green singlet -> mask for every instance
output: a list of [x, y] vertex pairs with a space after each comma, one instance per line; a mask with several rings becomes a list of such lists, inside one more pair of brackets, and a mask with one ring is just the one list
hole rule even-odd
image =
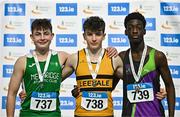
[[[27, 55], [26, 67], [25, 72], [23, 76], [24, 85], [27, 96], [23, 102], [22, 101], [21, 107], [22, 107], [20, 111], [20, 117], [61, 117], [61, 114], [59, 106], [60, 106], [59, 96], [60, 84], [61, 82], [62, 68], [59, 61], [57, 52], [53, 51], [52, 52], [49, 64], [46, 72], [43, 79], [43, 82], [40, 82], [40, 81], [37, 69], [35, 62], [35, 60], [32, 54]], [[41, 71], [43, 72], [45, 65], [46, 61], [42, 61], [44, 62], [39, 62]]]

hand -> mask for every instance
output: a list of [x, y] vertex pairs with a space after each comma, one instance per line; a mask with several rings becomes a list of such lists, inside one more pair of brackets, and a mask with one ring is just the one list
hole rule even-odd
[[19, 96], [22, 103], [25, 99], [27, 95], [26, 95], [25, 91], [21, 91], [19, 94]]
[[116, 48], [112, 47], [108, 47], [106, 48], [107, 50], [108, 57], [112, 58], [113, 57], [117, 57], [118, 56], [118, 52]]
[[80, 88], [76, 85], [74, 85], [74, 89], [71, 91], [72, 95], [72, 96], [76, 98], [79, 94], [80, 92]]
[[167, 93], [164, 88], [160, 88], [160, 92], [159, 93], [158, 91], [156, 95], [157, 99], [162, 100], [167, 96]]

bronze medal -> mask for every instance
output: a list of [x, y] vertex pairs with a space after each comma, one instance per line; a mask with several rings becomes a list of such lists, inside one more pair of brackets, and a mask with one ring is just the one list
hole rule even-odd
[[135, 86], [135, 90], [137, 93], [140, 89], [140, 87], [139, 86]]

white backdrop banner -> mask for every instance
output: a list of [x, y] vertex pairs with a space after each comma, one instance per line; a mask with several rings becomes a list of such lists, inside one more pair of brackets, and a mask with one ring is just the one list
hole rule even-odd
[[[118, 51], [123, 51], [129, 47], [129, 43], [127, 38], [124, 34], [124, 27], [123, 22], [126, 15], [131, 12], [137, 11], [143, 14], [146, 18], [147, 24], [146, 28], [147, 32], [145, 36], [145, 40], [146, 44], [163, 51], [167, 57], [170, 70], [175, 84], [176, 92], [176, 105], [175, 116], [180, 117], [180, 4], [179, 0], [55, 0], [0, 0], [0, 25], [1, 29], [0, 31], [1, 37], [0, 50], [1, 48], [0, 57], [0, 95], [0, 117], [6, 117], [6, 100], [9, 81], [13, 70], [13, 66], [18, 57], [24, 55], [35, 48], [29, 36], [30, 34], [30, 26], [33, 20], [37, 18], [48, 18], [52, 23], [55, 36], [51, 45], [51, 49], [65, 51], [69, 53], [73, 53], [86, 46], [82, 34], [83, 33], [82, 26], [84, 19], [90, 16], [98, 15], [104, 19], [106, 23], [106, 38], [103, 44], [104, 47], [111, 46], [116, 47]], [[74, 74], [73, 74], [61, 84], [60, 97], [62, 117], [74, 117], [75, 101], [71, 95], [71, 91], [76, 83]], [[122, 109], [122, 80], [113, 92], [115, 117], [120, 117]], [[15, 116], [18, 116], [20, 108], [20, 101], [17, 96]], [[167, 114], [168, 105], [165, 98], [162, 102]]]

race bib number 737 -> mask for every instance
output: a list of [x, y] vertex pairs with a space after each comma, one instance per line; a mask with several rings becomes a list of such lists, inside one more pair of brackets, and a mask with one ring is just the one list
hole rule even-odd
[[53, 92], [33, 92], [31, 96], [31, 100], [30, 107], [31, 110], [46, 111], [52, 111], [56, 110], [56, 101], [57, 93]]

